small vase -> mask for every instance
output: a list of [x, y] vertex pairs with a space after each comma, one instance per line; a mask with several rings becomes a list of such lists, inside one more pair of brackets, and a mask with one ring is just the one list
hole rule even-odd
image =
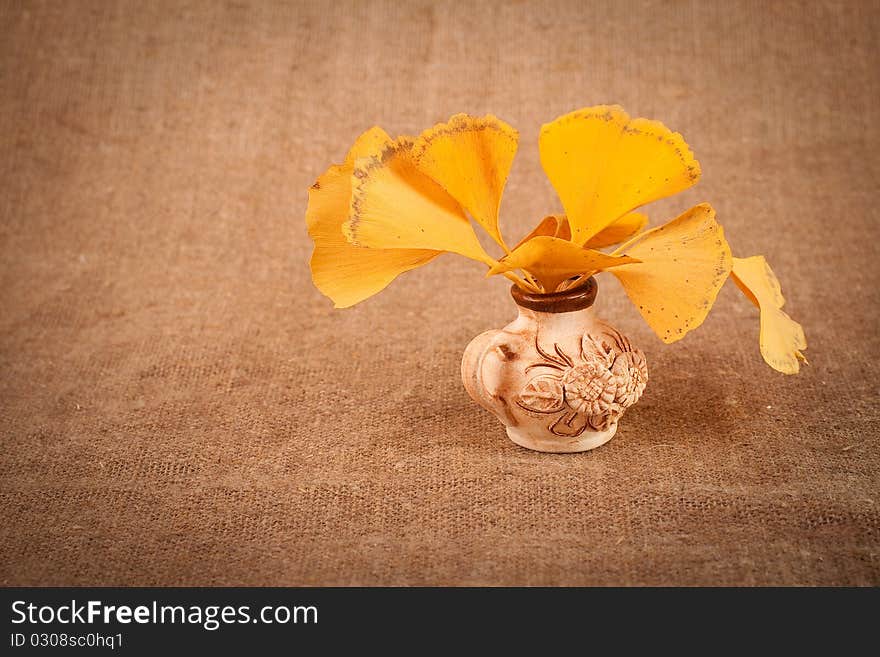
[[502, 329], [485, 331], [466, 347], [462, 362], [462, 379], [467, 392], [477, 403], [497, 416], [506, 427], [507, 434], [514, 443], [532, 450], [561, 453], [583, 452], [601, 446], [613, 437], [624, 411], [638, 401], [647, 383], [647, 367], [644, 354], [618, 331], [595, 316], [593, 306], [597, 291], [595, 279], [591, 278], [570, 289], [549, 294], [532, 294], [514, 285], [510, 290], [519, 312], [518, 318]]

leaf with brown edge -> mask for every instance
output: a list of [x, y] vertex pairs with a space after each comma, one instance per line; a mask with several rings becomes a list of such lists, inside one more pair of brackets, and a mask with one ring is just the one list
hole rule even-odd
[[315, 243], [310, 262], [311, 277], [320, 291], [331, 299], [337, 308], [349, 307], [381, 291], [395, 278], [402, 273], [425, 264], [441, 253], [439, 251], [418, 249], [371, 249], [356, 247], [348, 242], [342, 232], [342, 225], [348, 218], [351, 193], [351, 173], [356, 159], [378, 151], [391, 140], [385, 132], [376, 127], [361, 135], [350, 150], [344, 164], [331, 166], [309, 190], [309, 201], [306, 213], [307, 230]]
[[731, 269], [731, 254], [720, 225], [716, 222], [714, 209], [707, 203], [692, 208], [670, 222], [646, 232], [625, 249], [626, 254], [640, 259], [640, 263], [613, 269], [612, 273], [620, 280], [627, 294], [645, 320], [662, 341], [670, 343], [680, 339], [688, 332], [698, 327], [705, 319]]
[[349, 218], [343, 225], [343, 230], [350, 243], [363, 247], [389, 249], [425, 249], [453, 252], [492, 266], [495, 262], [481, 246], [470, 222], [457, 202], [439, 185], [416, 167], [411, 156], [412, 140], [401, 138], [386, 146], [380, 154], [356, 160], [353, 172], [353, 186]]
[[785, 374], [798, 374], [800, 366], [799, 360], [807, 361], [801, 350], [808, 348], [803, 328], [782, 310], [785, 301], [778, 280], [763, 255], [746, 258], [733, 258], [731, 277], [743, 293], [760, 310], [760, 350], [764, 361], [774, 369]]
[[650, 202], [675, 194], [695, 184], [700, 177], [700, 167], [681, 135], [673, 132], [657, 121], [631, 118], [621, 107], [615, 105], [590, 107], [567, 114], [542, 127], [539, 142], [541, 163], [561, 201], [571, 225], [572, 241], [583, 245], [620, 217]]
[[416, 166], [446, 190], [488, 233], [502, 248], [506, 248], [498, 226], [498, 214], [502, 195], [518, 144], [518, 133], [511, 126], [491, 115], [478, 118], [458, 113], [446, 123], [437, 125], [421, 134], [413, 143], [412, 156]]
[[578, 246], [567, 240], [549, 236], [537, 236], [520, 245], [491, 268], [487, 275], [494, 275], [521, 268], [535, 277], [546, 292], [554, 292], [562, 282], [569, 278], [580, 275], [588, 276], [595, 272], [632, 263], [638, 263], [637, 258], [611, 255]]

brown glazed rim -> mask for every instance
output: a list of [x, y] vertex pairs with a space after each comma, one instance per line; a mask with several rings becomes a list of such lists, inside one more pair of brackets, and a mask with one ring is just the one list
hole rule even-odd
[[560, 292], [548, 293], [534, 293], [524, 290], [515, 284], [511, 288], [511, 295], [518, 306], [541, 312], [552, 313], [561, 313], [577, 311], [591, 306], [596, 298], [598, 286], [594, 278], [590, 277], [585, 281], [572, 288]]

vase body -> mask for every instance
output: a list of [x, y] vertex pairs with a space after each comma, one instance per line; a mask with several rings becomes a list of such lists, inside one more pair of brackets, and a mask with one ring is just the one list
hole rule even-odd
[[618, 331], [595, 316], [593, 305], [596, 294], [596, 282], [592, 278], [572, 289], [551, 294], [530, 294], [514, 286], [511, 291], [519, 313], [515, 320], [502, 329], [486, 331], [468, 345], [462, 360], [462, 377], [465, 388], [474, 400], [501, 420], [511, 440], [522, 447], [545, 452], [583, 452], [598, 447], [613, 438], [622, 414], [640, 398], [647, 382], [647, 367], [643, 353]]

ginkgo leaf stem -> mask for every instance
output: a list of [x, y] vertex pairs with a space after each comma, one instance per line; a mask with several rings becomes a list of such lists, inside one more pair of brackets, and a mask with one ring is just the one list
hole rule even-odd
[[534, 292], [539, 293], [543, 290], [528, 281], [516, 275], [514, 272], [509, 271], [502, 273], [505, 277], [515, 283], [519, 286]]
[[536, 289], [540, 289], [542, 287], [538, 283], [536, 278], [532, 276], [529, 272], [525, 270], [521, 270], [523, 274], [523, 278], [530, 283], [535, 286]]

